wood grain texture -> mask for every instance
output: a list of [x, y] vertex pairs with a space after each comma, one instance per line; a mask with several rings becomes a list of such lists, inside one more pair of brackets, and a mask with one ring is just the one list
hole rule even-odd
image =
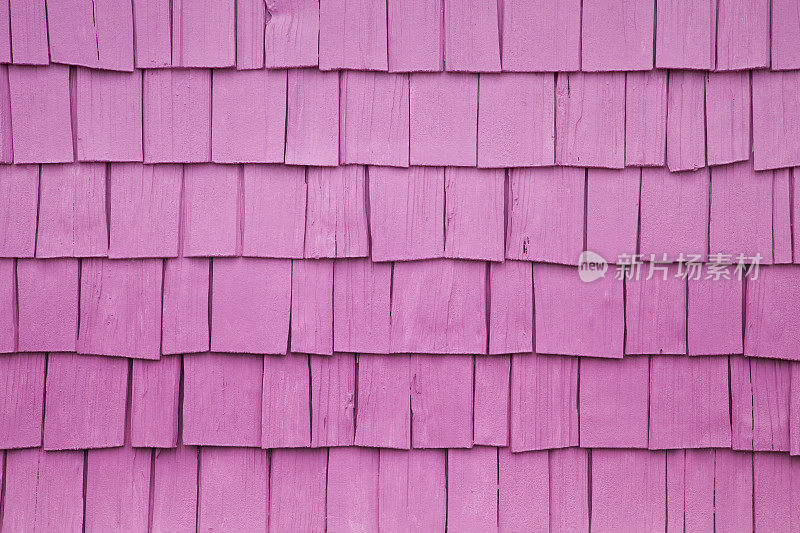
[[659, 70], [651, 70], [642, 72], [627, 72], [626, 77], [625, 122], [625, 164], [640, 166], [664, 166], [666, 158], [667, 90], [667, 72]]
[[33, 1], [13, 0], [10, 3], [10, 35], [14, 35], [11, 41], [11, 53], [15, 64], [24, 64], [45, 65], [49, 63], [50, 58], [46, 4], [44, 0]]
[[135, 61], [136, 68], [155, 68], [171, 66], [172, 58], [171, 4], [162, 0], [133, 0], [133, 26]]
[[582, 23], [581, 42], [581, 70], [588, 71], [649, 70], [653, 67], [654, 14], [655, 4], [647, 0], [637, 0], [632, 2], [625, 0], [615, 0], [604, 2], [587, 2], [583, 6], [581, 19]]
[[623, 353], [624, 307], [622, 282], [609, 275], [592, 283], [585, 283], [580, 280], [577, 269], [558, 265], [535, 264], [533, 268], [535, 313], [535, 349], [537, 353], [621, 358]]
[[328, 456], [328, 469], [326, 507], [326, 531], [333, 533], [356, 531], [377, 531], [379, 522], [379, 450], [354, 447], [330, 448]]
[[744, 346], [744, 354], [753, 357], [771, 357], [794, 360], [798, 359], [798, 340], [794, 333], [798, 319], [797, 304], [797, 281], [800, 274], [798, 267], [785, 265], [762, 268], [757, 280], [748, 279], [745, 315]]
[[112, 448], [97, 450], [90, 450], [86, 453], [85, 532], [117, 530], [143, 530], [148, 528], [149, 490], [151, 475], [151, 456], [154, 451], [147, 449], [138, 449], [127, 446], [119, 448]]
[[763, 68], [769, 66], [770, 44], [770, 3], [764, 0], [720, 0], [717, 9], [717, 51], [716, 70], [741, 70], [751, 68]]
[[263, 356], [232, 354], [207, 353], [188, 355], [184, 357], [184, 386], [182, 443], [208, 446], [260, 446], [262, 435], [261, 429], [262, 407], [262, 380]]
[[792, 1], [782, 0], [776, 0], [771, 3], [771, 33], [770, 37], [771, 51], [771, 60], [770, 65], [772, 70], [787, 70], [800, 68], [800, 52], [794, 44], [800, 36], [800, 12]]
[[411, 444], [412, 389], [412, 370], [409, 355], [392, 354], [390, 355], [359, 355], [357, 359], [357, 386], [355, 432], [355, 446], [409, 449]]
[[667, 528], [670, 532], [683, 531], [684, 527], [700, 531], [714, 530], [714, 497], [715, 455], [714, 450], [681, 450], [667, 450]]
[[790, 437], [790, 454], [795, 456], [800, 454], [800, 364], [796, 363], [792, 363], [790, 367], [790, 409], [789, 413]]
[[410, 370], [412, 426], [411, 436], [413, 448], [471, 448], [473, 440], [473, 401], [474, 361], [472, 355], [449, 355], [445, 357], [440, 356], [415, 354], [411, 356]]
[[448, 258], [482, 260], [499, 262], [503, 260], [504, 253], [505, 193], [505, 171], [501, 169], [455, 168], [445, 168], [445, 216], [444, 220], [445, 244], [444, 255]]
[[715, 522], [718, 528], [732, 530], [744, 524], [753, 524], [753, 506], [752, 502], [753, 480], [753, 455], [719, 448], [715, 453], [714, 494]]
[[513, 169], [509, 170], [508, 219], [506, 231], [506, 258], [569, 264], [576, 264], [583, 246], [584, 230], [584, 214], [586, 171], [579, 168], [547, 167], [541, 168]]
[[656, 265], [651, 262], [647, 275], [642, 275], [640, 279], [626, 280], [626, 354], [686, 354], [686, 332], [687, 280], [679, 276], [678, 265]]
[[262, 435], [261, 444], [263, 448], [289, 448], [309, 446], [311, 437], [310, 372], [308, 355], [291, 353], [285, 355], [264, 357], [262, 416]]
[[489, 281], [490, 294], [489, 299], [489, 354], [525, 353], [533, 351], [533, 291], [532, 264], [521, 261], [506, 261], [502, 263], [494, 263], [490, 264]]
[[276, 533], [286, 531], [323, 531], [325, 527], [326, 480], [327, 476], [328, 450], [323, 449], [313, 450], [291, 449], [277, 449], [272, 451], [270, 464], [269, 523], [269, 531]]
[[731, 394], [733, 437], [732, 448], [737, 449], [763, 451], [779, 451], [788, 452], [790, 447], [790, 362], [782, 361], [731, 356]]
[[170, 257], [178, 256], [181, 191], [183, 187], [183, 169], [178, 165], [144, 165], [137, 163], [109, 165], [110, 212], [109, 227], [110, 239], [109, 258]]
[[554, 106], [555, 76], [544, 73], [500, 73], [494, 74], [482, 74], [479, 79], [478, 148], [478, 167], [531, 166], [553, 165], [555, 155]]
[[9, 449], [40, 446], [42, 442], [42, 431], [44, 404], [46, 361], [46, 355], [42, 353], [9, 354], [0, 357], [0, 381], [3, 385], [0, 389], [0, 445], [4, 449]]
[[537, 451], [525, 453], [511, 453], [507, 447], [498, 450], [498, 525], [500, 531], [528, 531], [540, 533], [549, 533], [550, 515], [549, 451]]
[[332, 260], [293, 260], [292, 267], [291, 327], [290, 335], [291, 351], [303, 353], [332, 355], [333, 351], [333, 276], [334, 268]]
[[183, 188], [182, 192], [181, 255], [188, 257], [197, 256], [235, 256], [241, 251], [241, 225], [240, 221], [242, 208], [243, 174], [241, 167], [232, 165], [199, 164], [184, 166]]
[[510, 379], [511, 355], [500, 355], [492, 357], [476, 357], [474, 370], [473, 415], [473, 442], [478, 445], [501, 446], [508, 446], [509, 440]]
[[358, 163], [407, 167], [409, 163], [409, 80], [408, 75], [377, 72], [346, 71], [341, 74], [341, 91], [339, 115], [340, 126], [339, 131], [340, 160], [343, 164]]
[[774, 531], [783, 530], [791, 530], [800, 524], [800, 508], [798, 504], [800, 465], [799, 459], [782, 454], [755, 453], [753, 457], [753, 506], [755, 531], [770, 530]]
[[339, 164], [339, 113], [340, 77], [338, 71], [326, 72], [311, 68], [309, 69], [292, 69], [288, 71], [288, 85], [285, 160], [286, 164], [297, 164], [335, 166]]
[[264, 67], [266, 11], [266, 3], [261, 0], [237, 0], [236, 5], [236, 68], [240, 70], [253, 69], [260, 69]]
[[148, 69], [143, 72], [143, 117], [142, 121], [144, 161], [148, 163], [164, 162], [189, 163], [209, 162], [211, 158], [211, 115], [212, 71], [205, 69]]
[[48, 356], [46, 387], [47, 406], [44, 419], [43, 446], [45, 450], [98, 448], [122, 446], [125, 436], [126, 402], [129, 366], [128, 360], [122, 358], [64, 353], [53, 353]]
[[367, 0], [321, 0], [319, 7], [319, 70], [347, 69], [352, 70], [388, 70], [387, 35], [388, 31], [387, 6], [386, 2], [374, 2]]
[[179, 425], [180, 401], [179, 397], [182, 369], [182, 358], [178, 356], [166, 356], [157, 361], [137, 360], [133, 362], [131, 390], [130, 427], [130, 442], [132, 446], [139, 447], [172, 448], [177, 445]]
[[18, 347], [18, 320], [17, 316], [18, 310], [17, 299], [16, 262], [14, 259], [0, 259], [0, 353], [6, 353], [15, 352]]
[[670, 171], [679, 171], [694, 170], [706, 166], [706, 132], [704, 120], [705, 116], [705, 82], [706, 74], [698, 71], [670, 71], [668, 78], [667, 143], [666, 161]]
[[387, 263], [374, 263], [368, 259], [346, 259], [334, 261], [333, 284], [333, 347], [336, 352], [387, 353], [391, 352], [391, 295], [393, 266]]
[[556, 82], [556, 149], [555, 160], [557, 165], [622, 168], [625, 163], [625, 74], [610, 72], [608, 73], [582, 73], [558, 74]]
[[17, 286], [19, 337], [19, 350], [24, 351], [75, 351], [78, 328], [79, 274], [79, 261], [74, 259], [32, 260], [19, 259], [16, 270]]
[[500, 71], [500, 47], [498, 7], [497, 3], [478, 0], [444, 0], [444, 68], [449, 71]]
[[354, 354], [335, 353], [330, 356], [310, 355], [311, 379], [311, 410], [312, 416], [311, 447], [330, 446], [352, 446], [354, 442], [354, 416], [356, 397], [355, 383], [356, 379], [356, 367]]
[[0, 257], [33, 257], [35, 250], [36, 243], [39, 185], [39, 172], [36, 165], [3, 165], [0, 175], [0, 216], [6, 222], [0, 230]]
[[611, 360], [599, 358], [581, 358], [579, 371], [580, 377], [579, 397], [580, 411], [580, 445], [584, 447], [597, 448], [646, 448], [648, 443], [649, 367], [649, 356], [633, 356], [618, 360]]
[[[36, 256], [41, 258], [56, 257], [72, 257], [105, 256], [108, 251], [108, 238], [106, 192], [106, 165], [102, 163], [78, 163], [74, 164], [43, 165], [41, 169], [39, 180], [39, 212], [36, 245]], [[10, 169], [17, 169], [16, 173], [24, 167], [9, 166]]]
[[502, 66], [504, 71], [577, 71], [580, 67], [581, 3], [576, 0], [561, 1], [545, 0], [508, 0], [503, 3], [501, 15], [502, 38], [501, 43]]
[[392, 531], [440, 531], [445, 529], [446, 523], [446, 450], [403, 450], [381, 449], [379, 460], [379, 526], [381, 530]]
[[160, 355], [160, 331], [162, 299], [163, 261], [159, 259], [149, 259], [118, 261], [102, 259], [85, 259], [81, 264], [80, 326], [77, 341], [77, 352], [82, 353], [148, 359], [158, 359]]
[[741, 72], [731, 72], [709, 73], [705, 81], [705, 104], [707, 147], [707, 158], [709, 166], [749, 160], [751, 151], [750, 135], [751, 129], [750, 112], [751, 108], [750, 87], [750, 74], [746, 71]]
[[212, 266], [211, 347], [213, 351], [267, 354], [283, 354], [287, 352], [290, 318], [292, 265], [290, 260], [250, 258], [224, 258], [214, 260]]
[[13, 162], [13, 146], [11, 116], [10, 84], [9, 80], [8, 67], [3, 64], [0, 68], [0, 162], [9, 163]]
[[689, 355], [714, 355], [743, 353], [742, 321], [743, 283], [734, 276], [730, 279], [688, 279], [687, 314], [687, 346]]
[[553, 450], [549, 451], [550, 473], [550, 524], [551, 530], [567, 530], [571, 528], [581, 531], [589, 531], [589, 459], [587, 450], [578, 448], [567, 448], [560, 450]]
[[637, 168], [628, 168], [623, 170], [601, 169], [588, 169], [586, 183], [586, 249], [597, 253], [611, 263], [617, 263], [619, 257], [623, 254], [633, 255], [637, 251], [639, 218], [639, 201], [641, 186], [641, 170]]
[[198, 460], [198, 448], [180, 445], [173, 449], [160, 449], [153, 450], [154, 457], [152, 477], [152, 487], [151, 524], [152, 530], [158, 532], [181, 531], [190, 531], [196, 529], [197, 519]]
[[773, 263], [778, 264], [789, 264], [793, 262], [793, 238], [792, 234], [793, 202], [793, 183], [792, 170], [787, 168], [774, 171], [773, 176], [773, 199], [772, 212], [773, 234]]
[[429, 167], [411, 167], [407, 169], [384, 167], [369, 167], [369, 214], [371, 249], [371, 260], [376, 261], [410, 260], [442, 257], [444, 252], [444, 199], [445, 189], [444, 180], [445, 172], [443, 168]]
[[800, 161], [800, 148], [790, 140], [796, 135], [800, 117], [800, 105], [793, 96], [800, 87], [800, 74], [796, 71], [781, 72], [755, 71], [752, 77], [753, 155], [753, 163], [756, 170], [772, 169], [797, 165]]
[[728, 388], [728, 361], [724, 356], [694, 357], [660, 355], [651, 358], [650, 373], [650, 401], [649, 448], [654, 449], [731, 447], [731, 433]]
[[655, 62], [656, 68], [713, 69], [716, 61], [716, 42], [717, 2], [713, 0], [704, 0], [696, 2], [685, 2], [681, 0], [664, 0], [656, 4]]
[[161, 353], [166, 354], [192, 353], [206, 351], [210, 348], [209, 315], [209, 292], [210, 266], [208, 258], [179, 258], [165, 260], [164, 273], [161, 342]]
[[391, 342], [392, 352], [468, 354], [485, 353], [487, 348], [486, 299], [487, 271], [484, 263], [472, 261], [433, 260], [424, 262], [403, 262], [395, 264], [393, 272]]
[[510, 440], [511, 452], [559, 448], [578, 445], [578, 359], [573, 357], [537, 355], [539, 354], [516, 354], [512, 356], [511, 369]]
[[264, 37], [265, 47], [264, 59], [266, 68], [276, 68], [314, 66], [318, 63], [320, 14], [319, 2], [312, 0], [297, 1], [293, 0], [268, 0], [266, 7], [268, 15]]
[[401, 0], [388, 0], [388, 66], [390, 71], [400, 72], [405, 71], [439, 71], [443, 69], [444, 44], [442, 18], [443, 0], [425, 0], [414, 2], [405, 2]]
[[447, 521], [448, 529], [467, 532], [493, 532], [498, 530], [497, 520], [498, 500], [497, 494], [498, 449], [493, 447], [477, 447], [469, 450], [453, 449], [447, 451], [447, 485], [448, 489], [447, 508]]
[[236, 58], [236, 37], [235, 0], [205, 0], [201, 2], [194, 2], [190, 0], [174, 0], [172, 4], [171, 22], [172, 26], [172, 66], [177, 67], [213, 67], [220, 68], [234, 66]]

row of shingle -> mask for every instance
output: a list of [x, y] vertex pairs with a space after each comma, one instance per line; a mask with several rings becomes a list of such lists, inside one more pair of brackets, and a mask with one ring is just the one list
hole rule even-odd
[[208, 351], [263, 354], [306, 353], [407, 353], [496, 354], [529, 352], [619, 358], [626, 354], [738, 354], [796, 360], [800, 351], [800, 266], [762, 266], [742, 282], [734, 265], [721, 272], [706, 270], [696, 279], [679, 277], [681, 266], [643, 266], [640, 278], [623, 281], [612, 271], [598, 281], [585, 283], [574, 267], [514, 262], [490, 265], [472, 261], [438, 260], [376, 264], [367, 259], [315, 260], [286, 260], [251, 258], [125, 260], [71, 259], [0, 261], [0, 353], [23, 351], [64, 351], [158, 360], [159, 355]]
[[159, 362], [66, 353], [4, 355], [0, 360], [0, 379], [9, 385], [0, 392], [0, 450], [42, 446], [48, 450], [99, 448], [123, 446], [171, 448], [179, 444], [279, 448], [346, 446], [403, 448], [469, 448], [475, 445], [509, 446], [512, 452], [573, 447], [602, 448], [680, 449], [713, 447], [800, 454], [800, 363], [738, 356], [629, 356], [620, 360], [529, 354], [486, 357], [467, 355], [302, 355], [265, 356], [211, 353], [163, 357]]
[[797, 492], [800, 460], [778, 454], [733, 452], [726, 450], [680, 450], [668, 452], [571, 449], [510, 455], [506, 449], [400, 451], [353, 448], [266, 451], [253, 449], [184, 447], [169, 451], [124, 448], [83, 452], [43, 452], [39, 449], [10, 451], [5, 455], [3, 530], [43, 529], [73, 532], [106, 530], [155, 531], [229, 530], [252, 531], [445, 531], [590, 531], [643, 531], [723, 530], [792, 531], [800, 519]]
[[506, 0], [501, 6], [491, 0], [431, 0], [374, 2], [370, 0], [269, 0], [266, 7], [264, 0], [211, 0], [203, 3], [187, 0], [134, 0], [130, 2], [79, 0], [4, 0], [0, 5], [0, 61], [27, 64], [63, 63], [115, 70], [160, 67], [234, 67], [246, 69], [318, 66], [325, 70], [334, 69], [410, 71], [579, 71], [649, 70], [653, 67], [732, 70], [770, 67], [777, 70], [800, 68], [800, 55], [795, 44], [800, 35], [800, 17], [791, 0], [739, 0], [661, 1], [652, 0], [589, 2], [574, 0]]
[[751, 159], [758, 170], [800, 165], [800, 107], [795, 96], [800, 88], [800, 71], [784, 72], [755, 71], [751, 89], [750, 72], [707, 73], [696, 71], [547, 74], [507, 73], [500, 74], [440, 73], [395, 74], [351, 71], [324, 72], [315, 69], [235, 71], [229, 70], [165, 69], [123, 73], [68, 67], [58, 65], [47, 67], [10, 66], [0, 68], [0, 161], [38, 163], [101, 161], [272, 163], [324, 166], [355, 163], [397, 166], [428, 165], [507, 167], [559, 165], [614, 168], [667, 165], [673, 172]]
[[451, 167], [311, 167], [268, 165], [93, 163], [0, 166], [0, 258], [107, 257], [114, 258], [201, 257], [332, 258], [369, 257], [378, 262], [442, 258], [470, 259], [498, 262], [508, 259], [576, 265], [582, 250], [591, 249], [613, 264], [637, 253], [645, 260], [690, 260], [701, 263], [757, 257], [763, 265], [800, 262], [796, 213], [800, 213], [800, 183], [790, 170], [754, 172], [751, 163], [743, 162], [690, 172], [670, 173], [666, 168], [586, 169], [574, 167], [547, 167], [504, 170]]

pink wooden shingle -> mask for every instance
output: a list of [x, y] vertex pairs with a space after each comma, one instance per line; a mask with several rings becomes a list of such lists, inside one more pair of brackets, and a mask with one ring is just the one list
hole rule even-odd
[[70, 69], [66, 66], [51, 65], [46, 67], [26, 66], [8, 66], [11, 109], [11, 125], [13, 134], [14, 156], [14, 163], [49, 163], [73, 161], [73, 134], [70, 110]]
[[639, 202], [641, 183], [641, 170], [637, 168], [628, 168], [623, 170], [601, 169], [589, 169], [587, 176], [586, 249], [597, 253], [609, 262], [616, 263], [621, 254], [635, 254], [638, 240]]
[[531, 352], [533, 348], [533, 298], [532, 267], [530, 263], [518, 261], [506, 261], [502, 263], [494, 263], [490, 264], [489, 286], [490, 290], [489, 329], [489, 354], [502, 354], [524, 352]]
[[73, 111], [75, 115], [77, 159], [81, 161], [141, 161], [143, 157], [142, 142], [142, 74], [140, 69], [130, 73], [78, 68], [75, 75], [75, 97]]
[[235, 0], [207, 0], [200, 2], [189, 0], [174, 0], [172, 4], [171, 20], [172, 24], [172, 66], [177, 67], [234, 67], [236, 56]]
[[108, 249], [108, 239], [106, 193], [106, 174], [107, 166], [103, 163], [78, 163], [74, 164], [42, 165], [39, 182], [39, 213], [36, 246], [36, 256], [45, 258], [54, 257], [106, 256]]
[[558, 165], [622, 168], [625, 163], [625, 73], [583, 73], [561, 74], [557, 76], [556, 87], [556, 149], [555, 160]]
[[478, 148], [478, 165], [482, 167], [537, 166], [554, 164], [555, 151], [554, 110], [553, 102], [555, 87], [554, 75], [541, 73], [482, 74], [479, 79]]
[[753, 497], [754, 527], [756, 531], [790, 531], [797, 528], [800, 522], [800, 460], [786, 454], [764, 453], [754, 453], [753, 458]]
[[0, 418], [0, 446], [5, 449], [41, 446], [42, 441], [42, 431], [45, 387], [46, 355], [41, 353], [1, 355], [0, 357]]
[[670, 172], [664, 167], [642, 169], [640, 208], [639, 251], [646, 260], [652, 255], [658, 260], [663, 260], [665, 253], [668, 260], [674, 261], [680, 259], [680, 254], [684, 254], [684, 260], [688, 260], [691, 256], [699, 256], [697, 261], [704, 261], [707, 254], [708, 242], [710, 174], [707, 168], [691, 172]]
[[533, 268], [535, 312], [535, 352], [542, 353], [622, 358], [623, 351], [624, 311], [622, 282], [609, 272], [602, 278], [590, 283], [582, 282], [576, 268], [555, 265], [535, 264]]
[[161, 257], [173, 257], [178, 256], [180, 207], [183, 171], [180, 165], [144, 165], [137, 163], [109, 164], [110, 210], [110, 235], [109, 258]]
[[723, 357], [695, 357], [658, 355], [651, 358], [650, 375], [650, 401], [649, 448], [657, 449], [719, 447], [729, 447], [731, 443], [731, 432], [729, 416], [728, 379], [728, 360]]
[[389, 353], [391, 348], [390, 336], [391, 332], [391, 307], [392, 265], [387, 263], [374, 263], [369, 259], [347, 259], [334, 261], [333, 284], [333, 349], [339, 352]]
[[197, 529], [204, 531], [233, 530], [242, 531], [265, 531], [268, 523], [269, 467], [269, 457], [266, 450], [246, 448], [211, 448], [200, 449], [198, 483]]
[[29, 64], [44, 65], [48, 64], [50, 59], [46, 5], [44, 0], [33, 1], [19, 0], [11, 0], [10, 5], [10, 33], [13, 37], [11, 44], [11, 50], [15, 64]]
[[355, 446], [409, 449], [411, 445], [411, 414], [413, 407], [411, 403], [411, 373], [409, 355], [358, 355], [357, 397], [356, 401], [358, 406], [355, 427]]
[[744, 344], [744, 355], [756, 357], [771, 357], [796, 360], [800, 357], [800, 339], [796, 334], [800, 312], [797, 308], [800, 296], [798, 282], [800, 275], [800, 268], [795, 266], [781, 265], [761, 268], [757, 279], [748, 278], [745, 317]]
[[736, 452], [724, 449], [717, 449], [715, 455], [714, 494], [715, 522], [718, 529], [733, 530], [742, 525], [742, 524], [753, 524], [753, 502], [752, 498], [753, 480], [753, 456], [749, 454]]
[[299, 447], [310, 446], [310, 371], [308, 355], [290, 353], [285, 355], [264, 357], [262, 417], [262, 434], [261, 447], [266, 448]]
[[13, 138], [11, 119], [12, 118], [11, 111], [10, 86], [9, 80], [8, 67], [4, 65], [0, 67], [0, 162], [5, 163], [11, 163], [13, 160]]
[[654, 2], [647, 0], [637, 0], [633, 2], [622, 0], [614, 0], [603, 2], [586, 2], [583, 6], [581, 19], [582, 23], [581, 44], [581, 70], [588, 71], [645, 70], [650, 70], [653, 66], [654, 11], [655, 7]]
[[732, 434], [732, 449], [753, 450], [753, 389], [751, 381], [751, 374], [750, 359], [737, 355], [729, 357], [731, 418]]
[[387, 4], [383, 2], [374, 2], [367, 0], [321, 0], [319, 7], [319, 70], [347, 69], [352, 70], [388, 70], [387, 37]]
[[500, 448], [498, 456], [498, 525], [500, 531], [528, 531], [538, 533], [549, 533], [550, 517], [550, 492], [548, 451], [539, 451], [512, 454], [508, 448]]
[[214, 259], [212, 266], [211, 347], [213, 351], [271, 354], [286, 354], [288, 343], [291, 290], [291, 260], [243, 258]]
[[579, 392], [580, 412], [580, 445], [584, 447], [599, 448], [647, 448], [648, 441], [649, 365], [649, 358], [633, 356], [618, 360], [612, 360], [597, 358], [583, 358], [580, 362], [580, 388]]
[[117, 2], [110, 0], [52, 0], [47, 2], [47, 18], [51, 60], [56, 63], [72, 64], [101, 69], [132, 71], [134, 66], [133, 25], [133, 12], [131, 3]]
[[19, 531], [33, 528], [44, 531], [61, 531], [75, 533], [83, 531], [84, 506], [82, 491], [84, 480], [84, 453], [80, 451], [48, 452], [36, 448], [8, 452], [6, 458], [2, 526], [4, 530]]
[[500, 19], [502, 31], [501, 49], [503, 71], [574, 71], [580, 68], [580, 29], [581, 3], [576, 0], [561, 1], [547, 0], [510, 0], [503, 2]]
[[329, 356], [310, 356], [311, 378], [311, 389], [312, 435], [311, 446], [352, 446], [354, 442], [354, 423], [356, 370], [355, 355], [336, 353]]
[[477, 159], [478, 75], [467, 73], [415, 73], [410, 76], [410, 164], [415, 165], [433, 165], [476, 166]]
[[86, 455], [85, 504], [85, 531], [90, 532], [117, 529], [132, 531], [148, 529], [149, 493], [151, 473], [151, 458], [153, 451], [148, 449], [137, 449], [126, 447], [95, 450], [89, 450]]
[[37, 165], [1, 165], [0, 170], [0, 217], [4, 221], [0, 231], [0, 257], [33, 257], [35, 251], [36, 241], [39, 187], [39, 171]]
[[800, 68], [800, 51], [795, 44], [800, 37], [800, 14], [795, 3], [790, 0], [772, 0], [770, 9], [771, 17], [771, 33], [770, 37], [771, 49], [771, 70], [787, 70]]
[[182, 162], [189, 163], [211, 161], [211, 109], [212, 75], [211, 70], [201, 69], [153, 69], [144, 71], [143, 78], [143, 141], [144, 161], [148, 163], [167, 162]]
[[130, 438], [132, 446], [143, 447], [172, 448], [177, 445], [179, 413], [179, 393], [181, 377], [182, 360], [180, 356], [168, 356], [156, 361], [137, 360], [133, 362], [132, 372], [131, 407], [130, 415], [131, 425]]
[[742, 329], [743, 282], [734, 276], [729, 279], [696, 279], [692, 277], [688, 281], [687, 306], [687, 346], [689, 355], [712, 355], [742, 353], [743, 348]]
[[539, 355], [531, 352], [531, 354], [513, 354], [511, 366], [510, 441], [511, 452], [516, 452], [573, 446], [578, 445], [578, 359], [573, 357]]
[[198, 458], [197, 448], [181, 445], [175, 449], [153, 450], [154, 458], [152, 476], [152, 487], [151, 526], [154, 531], [188, 531], [196, 527]]
[[0, 28], [2, 28], [3, 37], [0, 40], [0, 59], [4, 63], [10, 63], [12, 59], [11, 30], [10, 25], [10, 5], [0, 5], [0, 17], [2, 17], [2, 22], [0, 22]]
[[569, 448], [561, 450], [553, 450], [549, 452], [550, 472], [550, 527], [555, 531], [565, 530], [571, 527], [575, 527], [582, 531], [589, 531], [589, 470], [588, 451], [580, 448]]
[[354, 531], [377, 531], [379, 522], [379, 450], [354, 447], [330, 448], [328, 458], [328, 471], [326, 501], [326, 530], [331, 533], [340, 533]]
[[355, 165], [334, 167], [310, 167], [307, 174], [307, 200], [305, 230], [305, 258], [343, 257], [366, 257], [369, 253], [368, 225], [366, 210], [366, 167]]
[[333, 277], [334, 269], [332, 260], [294, 260], [292, 264], [291, 331], [290, 335], [292, 351], [302, 353], [331, 355], [333, 350]]
[[379, 526], [382, 531], [440, 531], [446, 528], [446, 450], [403, 450], [381, 449], [379, 460]]
[[283, 162], [286, 118], [287, 72], [282, 70], [217, 70], [213, 73], [212, 88], [212, 157], [215, 162]]
[[731, 72], [709, 73], [705, 81], [705, 104], [708, 165], [716, 165], [748, 160], [750, 156], [750, 133], [751, 129], [750, 116], [751, 105], [750, 96], [750, 74], [746, 71], [741, 72]]
[[498, 508], [497, 487], [497, 476], [498, 469], [497, 448], [491, 447], [478, 447], [468, 450], [453, 449], [447, 451], [447, 485], [448, 489], [447, 508], [447, 528], [456, 531], [474, 531], [493, 532], [497, 531], [497, 512]]
[[323, 531], [325, 527], [325, 507], [327, 468], [327, 450], [277, 449], [272, 451], [269, 473], [269, 484], [271, 488], [269, 495], [269, 531], [276, 533], [287, 531]]
[[33, 260], [20, 259], [16, 265], [19, 331], [19, 351], [75, 351], [78, 327], [79, 279], [79, 260], [71, 259]]
[[248, 69], [260, 69], [264, 67], [266, 10], [266, 3], [262, 0], [237, 0], [236, 5], [236, 68], [241, 70]]
[[171, 4], [162, 0], [133, 0], [133, 25], [135, 57], [135, 67], [140, 68], [155, 68], [171, 66], [172, 43], [171, 16]]
[[242, 167], [235, 165], [199, 164], [184, 166], [184, 173], [181, 235], [182, 233], [181, 251], [183, 256], [235, 256], [241, 251], [241, 212], [242, 208], [243, 176]]
[[510, 370], [511, 358], [510, 354], [490, 357], [475, 357], [473, 403], [473, 443], [479, 445], [502, 446], [508, 446], [509, 439]]
[[766, 0], [719, 0], [717, 8], [717, 19], [716, 34], [717, 38], [716, 65], [716, 70], [740, 70], [754, 68], [761, 68], [769, 66], [770, 44], [770, 2]]
[[796, 363], [792, 363], [790, 367], [790, 408], [789, 415], [790, 437], [790, 452], [792, 456], [800, 455], [800, 364]]
[[450, 258], [495, 261], [502, 261], [504, 256], [504, 245], [505, 171], [501, 169], [479, 169], [454, 167], [445, 169], [445, 216], [444, 221], [445, 243], [444, 256]]
[[187, 353], [209, 351], [209, 311], [208, 307], [210, 270], [209, 260], [200, 258], [178, 258], [165, 261], [163, 289], [161, 350], [163, 354]]
[[444, 355], [411, 355], [411, 378], [412, 444], [414, 448], [468, 448], [472, 446], [473, 436], [473, 402], [474, 364], [472, 355]]
[[695, 450], [666, 450], [667, 532], [682, 531], [686, 528], [699, 531], [712, 531], [714, 526], [714, 482], [715, 450]]
[[670, 71], [668, 78], [667, 141], [666, 155], [667, 165], [670, 171], [694, 170], [706, 166], [705, 95], [705, 73], [696, 71]]
[[639, 279], [626, 279], [626, 345], [625, 350], [627, 354], [686, 354], [686, 330], [687, 280], [680, 275], [677, 265], [652, 264], [641, 269], [647, 270], [647, 274], [642, 273]]
[[359, 163], [408, 167], [409, 161], [409, 75], [377, 72], [346, 71], [341, 74], [341, 93], [339, 114], [340, 126], [339, 132], [340, 156], [342, 164]]
[[500, 51], [498, 3], [480, 0], [444, 0], [444, 66], [447, 71], [500, 71]]
[[423, 262], [398, 262], [394, 267], [392, 302], [391, 344], [393, 352], [434, 353], [485, 353], [487, 348], [486, 299], [487, 268], [484, 263], [471, 261], [435, 260]]
[[129, 361], [122, 358], [66, 353], [51, 353], [48, 358], [46, 385], [46, 407], [44, 419], [43, 446], [45, 450], [96, 448], [121, 446], [124, 442]]
[[288, 89], [286, 135], [285, 160], [286, 164], [301, 165], [336, 166], [339, 162], [339, 71], [325, 72], [313, 68], [309, 69], [293, 69], [288, 71]]
[[576, 264], [583, 245], [586, 170], [577, 168], [547, 167], [541, 168], [513, 169], [509, 170], [508, 219], [506, 234], [506, 259], [513, 259], [552, 262], [567, 264]]
[[791, 379], [790, 362], [784, 361], [731, 356], [731, 367], [732, 445], [734, 449], [789, 452], [790, 447], [790, 393]]
[[269, 0], [266, 7], [269, 15], [267, 22], [264, 36], [265, 46], [264, 61], [267, 68], [315, 66], [318, 62], [319, 36], [319, 15], [320, 11], [319, 2], [314, 0]]
[[81, 278], [80, 325], [76, 351], [83, 353], [149, 359], [158, 359], [160, 355], [161, 296], [162, 292], [163, 261], [159, 259], [150, 259], [123, 261], [114, 261], [102, 259], [87, 259], [82, 262]]
[[793, 232], [792, 228], [793, 206], [793, 182], [792, 169], [785, 168], [774, 171], [773, 176], [773, 201], [772, 210], [773, 232], [773, 264], [789, 264], [793, 262]]
[[800, 87], [800, 71], [775, 72], [765, 71], [755, 71], [752, 76], [753, 152], [754, 169], [761, 170], [793, 166], [800, 163], [800, 147], [793, 140], [800, 129], [800, 104], [795, 97]]
[[405, 2], [401, 0], [388, 0], [388, 66], [390, 71], [439, 71], [443, 69], [443, 49], [444, 43], [442, 18], [443, 0], [424, 0], [413, 2]]
[[717, 2], [713, 0], [703, 0], [695, 2], [686, 2], [682, 0], [661, 0], [656, 6], [655, 62], [656, 68], [674, 68], [710, 70], [714, 68], [716, 56], [716, 30]]
[[735, 263], [739, 254], [751, 257], [760, 254], [762, 263], [772, 263], [772, 202], [773, 176], [771, 172], [754, 172], [753, 163], [745, 161], [717, 167], [712, 170], [709, 242], [710, 254], [731, 254]]
[[286, 257], [301, 258], [303, 254], [306, 206], [306, 172], [304, 168], [278, 165], [244, 165], [244, 213], [242, 254], [246, 256], [267, 257]]
[[184, 391], [182, 420], [183, 424], [182, 443], [208, 446], [261, 446], [262, 388], [262, 375], [263, 357], [254, 355], [206, 353], [185, 356], [183, 381]]
[[16, 262], [14, 259], [0, 259], [0, 353], [9, 353], [17, 350], [18, 340], [17, 295]]
[[626, 76], [625, 121], [625, 164], [640, 166], [661, 166], [665, 165], [666, 149], [667, 95], [667, 72], [659, 70], [652, 70], [641, 72], [629, 72]]
[[377, 261], [427, 259], [444, 256], [444, 168], [414, 166], [407, 169], [384, 167], [369, 167], [369, 192], [371, 259]]

